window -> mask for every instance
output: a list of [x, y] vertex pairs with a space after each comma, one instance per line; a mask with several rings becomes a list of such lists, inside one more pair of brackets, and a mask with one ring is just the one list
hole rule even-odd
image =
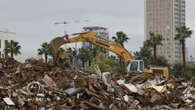
[[130, 67], [130, 71], [137, 71], [138, 69], [138, 62], [132, 62]]
[[8, 40], [5, 40], [5, 49], [7, 46]]
[[142, 60], [140, 63], [140, 71], [144, 71], [144, 62]]

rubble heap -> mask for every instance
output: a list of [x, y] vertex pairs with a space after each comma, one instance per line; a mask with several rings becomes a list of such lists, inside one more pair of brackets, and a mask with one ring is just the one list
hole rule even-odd
[[9, 109], [18, 110], [138, 110], [147, 109], [158, 110], [160, 109], [165, 110], [170, 110], [174, 109], [185, 108], [188, 110], [193, 109], [195, 101], [195, 89], [187, 84], [184, 79], [171, 78], [169, 79], [164, 79], [153, 74], [149, 74], [145, 73], [141, 74], [135, 73], [100, 73], [96, 75], [91, 75], [87, 73], [81, 71], [74, 67], [70, 65], [59, 67], [52, 64], [46, 64], [41, 61], [32, 58], [26, 60], [24, 64], [16, 61], [12, 59], [0, 59], [0, 110], [5, 110]]
[[194, 96], [195, 98], [195, 88], [191, 87], [191, 86], [185, 79], [181, 78], [170, 77], [169, 79], [165, 79], [155, 75], [156, 74], [141, 73], [143, 74], [131, 73], [125, 73], [121, 74], [113, 74], [112, 78], [116, 80], [117, 84], [119, 84], [122, 88], [121, 90], [125, 93], [122, 95], [128, 94], [128, 98], [131, 105], [141, 109], [141, 108], [149, 106], [156, 110], [163, 109], [168, 109], [173, 110], [171, 109], [185, 108], [189, 109], [194, 107], [195, 101]]

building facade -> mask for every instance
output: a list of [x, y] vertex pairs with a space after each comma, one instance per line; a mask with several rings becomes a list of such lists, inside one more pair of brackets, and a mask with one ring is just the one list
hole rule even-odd
[[[99, 36], [109, 39], [109, 34], [107, 30], [107, 28], [98, 26], [93, 26], [89, 27], [84, 27], [83, 29], [85, 32], [90, 31], [96, 32], [97, 34], [97, 36]], [[89, 46], [93, 47], [93, 45], [88, 42], [83, 42], [82, 45], [84, 47]]]
[[145, 40], [149, 39], [150, 37], [150, 32], [152, 32], [156, 34], [159, 34], [163, 36], [163, 42], [162, 40], [163, 45], [157, 47], [157, 55], [162, 55], [166, 57], [170, 62], [171, 63], [175, 63], [173, 62], [182, 60], [182, 58], [181, 45], [179, 41], [174, 39], [177, 33], [175, 28], [185, 25], [185, 0], [145, 0]]
[[1, 29], [0, 32], [0, 55], [4, 54], [4, 48], [5, 50], [6, 43], [12, 40], [16, 40], [16, 33], [13, 32], [9, 32], [8, 29]]

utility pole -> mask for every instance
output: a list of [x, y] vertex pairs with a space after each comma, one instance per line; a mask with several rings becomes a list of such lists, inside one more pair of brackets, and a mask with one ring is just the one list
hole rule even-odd
[[[56, 22], [53, 24], [63, 24], [64, 26], [64, 35], [68, 34], [66, 32], [66, 24], [69, 24], [65, 21], [61, 22]], [[65, 46], [67, 45], [64, 45], [65, 51], [67, 47]]]
[[[72, 23], [80, 23], [85, 22], [89, 22], [89, 20], [73, 20], [72, 22], [70, 21], [71, 22], [68, 21], [68, 22], [64, 20], [63, 22], [56, 22], [53, 24], [63, 24], [64, 31], [64, 35], [66, 35], [67, 34], [66, 29], [66, 25], [69, 24], [70, 24], [70, 22]], [[78, 47], [76, 42], [75, 45], [76, 51], [78, 51]], [[64, 47], [66, 51], [66, 46], [64, 46]]]

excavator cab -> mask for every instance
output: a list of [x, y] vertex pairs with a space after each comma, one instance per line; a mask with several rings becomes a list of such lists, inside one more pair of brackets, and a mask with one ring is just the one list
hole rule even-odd
[[126, 69], [126, 72], [143, 72], [144, 70], [144, 61], [142, 60], [129, 60], [129, 62]]

